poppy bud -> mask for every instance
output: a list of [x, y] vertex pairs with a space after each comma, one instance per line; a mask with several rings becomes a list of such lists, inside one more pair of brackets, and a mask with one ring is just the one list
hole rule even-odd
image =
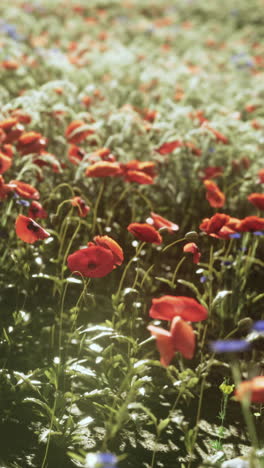
[[196, 231], [189, 231], [191, 232], [187, 232], [184, 237], [186, 238], [184, 239], [193, 240], [197, 239], [199, 235], [198, 234]]

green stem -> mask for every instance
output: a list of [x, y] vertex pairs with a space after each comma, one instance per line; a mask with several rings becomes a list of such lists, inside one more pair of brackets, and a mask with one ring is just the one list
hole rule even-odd
[[91, 232], [92, 236], [94, 234], [97, 221], [97, 216], [99, 204], [101, 200], [105, 187], [105, 183], [104, 178], [101, 183], [101, 184], [97, 198], [95, 204], [93, 214], [93, 220], [92, 225]]
[[[246, 424], [251, 442], [255, 450], [259, 449], [259, 444], [252, 414], [250, 410], [250, 395], [246, 396], [248, 397], [242, 399], [241, 404], [243, 416]], [[241, 380], [241, 374], [237, 362], [233, 361], [231, 366], [233, 377], [236, 387], [240, 384]]]
[[161, 252], [162, 252], [162, 253], [166, 251], [170, 248], [178, 243], [185, 241], [187, 239], [184, 237], [175, 241], [163, 248]]
[[145, 242], [142, 242], [137, 248], [137, 249], [134, 256], [133, 256], [127, 264], [123, 272], [116, 295], [115, 296], [115, 302], [118, 303], [120, 295], [126, 276], [128, 270], [130, 266], [134, 260], [140, 253], [145, 244]]
[[182, 257], [182, 258], [177, 265], [174, 271], [173, 276], [171, 282], [171, 287], [174, 288], [175, 286], [175, 282], [177, 274], [181, 266], [184, 262], [186, 259], [186, 257]]

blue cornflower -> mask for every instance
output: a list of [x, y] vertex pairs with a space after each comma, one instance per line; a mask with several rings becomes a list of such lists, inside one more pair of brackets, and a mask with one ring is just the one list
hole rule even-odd
[[205, 283], [206, 282], [208, 278], [204, 275], [203, 274], [200, 278], [200, 282], [203, 283]]
[[262, 231], [255, 231], [254, 230], [253, 235], [257, 236], [261, 236], [264, 235], [264, 232]]
[[216, 353], [236, 352], [240, 352], [245, 351], [249, 349], [250, 345], [246, 340], [218, 340], [210, 343], [210, 350]]
[[27, 200], [21, 199], [17, 199], [16, 201], [16, 205], [17, 204], [21, 205], [25, 207], [29, 207], [30, 206], [30, 202]]
[[117, 460], [116, 456], [110, 453], [89, 453], [86, 457], [85, 464], [85, 468], [118, 468], [116, 464]]
[[229, 238], [236, 239], [237, 239], [241, 238], [241, 234], [239, 233], [232, 233], [234, 234], [229, 234]]
[[257, 321], [253, 324], [252, 329], [253, 330], [259, 332], [264, 332], [264, 320], [261, 320]]

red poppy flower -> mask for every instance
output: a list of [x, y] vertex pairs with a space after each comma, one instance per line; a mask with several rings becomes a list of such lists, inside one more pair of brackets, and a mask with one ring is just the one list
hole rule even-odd
[[46, 231], [38, 224], [32, 219], [28, 217], [21, 215], [19, 215], [16, 220], [15, 229], [16, 227], [16, 232], [17, 236], [25, 242], [31, 244], [37, 241], [38, 240], [42, 240], [50, 236], [50, 234]]
[[14, 154], [14, 149], [12, 145], [10, 144], [3, 144], [2, 147], [2, 152], [4, 155], [10, 157], [8, 158], [12, 158]]
[[259, 209], [262, 210], [264, 210], [264, 194], [256, 193], [252, 193], [247, 197], [250, 202]]
[[214, 182], [210, 180], [204, 180], [203, 182], [205, 186], [207, 192], [206, 193], [206, 198], [208, 201], [211, 207], [217, 208], [222, 207], [225, 203], [225, 196], [224, 194]]
[[258, 105], [250, 104], [252, 105], [248, 104], [250, 105], [246, 105], [244, 109], [245, 109], [246, 112], [251, 113], [255, 111], [259, 106]]
[[193, 255], [193, 263], [198, 264], [200, 260], [201, 254], [198, 247], [195, 243], [191, 242], [193, 243], [188, 243], [183, 247], [183, 251], [186, 253], [192, 253]]
[[132, 160], [125, 164], [121, 164], [120, 166], [125, 176], [129, 172], [134, 172], [134, 171], [143, 173], [143, 175], [147, 175], [153, 178], [156, 176], [156, 166], [155, 162], [151, 161], [144, 161]]
[[70, 145], [68, 153], [68, 157], [69, 161], [75, 165], [78, 165], [83, 159], [85, 155], [85, 151], [81, 148], [75, 145]]
[[221, 142], [225, 144], [229, 144], [229, 141], [227, 137], [222, 134], [222, 133], [217, 130], [213, 128], [206, 122], [204, 122], [203, 127], [204, 127], [210, 131], [216, 138], [216, 140]]
[[155, 122], [153, 121], [157, 118], [158, 112], [156, 110], [144, 109], [143, 112], [143, 119], [148, 121], [149, 122]]
[[31, 121], [31, 116], [28, 114], [19, 109], [15, 109], [17, 110], [13, 110], [11, 115], [18, 120], [18, 122], [26, 124], [29, 124]]
[[205, 231], [208, 235], [212, 233], [217, 234], [224, 225], [229, 221], [230, 217], [230, 216], [223, 213], [217, 213], [210, 218], [205, 218], [202, 222], [200, 226], [199, 226], [201, 230]]
[[42, 219], [47, 218], [48, 214], [43, 208], [41, 204], [40, 203], [36, 201], [32, 201], [29, 208], [28, 215], [31, 218], [35, 220], [36, 219]]
[[4, 179], [1, 174], [0, 176], [0, 200], [4, 200], [10, 192], [15, 190], [15, 185], [10, 183], [9, 184], [5, 184]]
[[76, 144], [81, 142], [87, 138], [87, 136], [88, 136], [95, 133], [93, 129], [87, 129], [87, 126], [85, 122], [80, 120], [76, 120], [72, 122], [71, 122], [66, 129], [65, 134], [66, 138], [69, 143]]
[[127, 228], [127, 230], [137, 238], [144, 242], [154, 243], [160, 245], [162, 242], [162, 238], [158, 231], [156, 231], [156, 229], [150, 225], [146, 223], [131, 223]]
[[96, 244], [97, 245], [111, 250], [112, 253], [114, 258], [115, 265], [120, 265], [123, 263], [124, 257], [123, 250], [119, 244], [113, 239], [106, 235], [104, 236], [95, 236], [93, 240]]
[[89, 247], [79, 250], [70, 255], [67, 260], [68, 268], [73, 272], [78, 272], [86, 277], [93, 277], [97, 278], [106, 276], [108, 274], [114, 269], [115, 263], [113, 254], [110, 249], [95, 245], [90, 245]]
[[125, 173], [125, 180], [129, 182], [135, 182], [139, 184], [143, 184], [148, 185], [155, 183], [154, 182], [153, 178], [147, 174], [143, 172], [134, 170], [130, 170]]
[[84, 106], [88, 108], [92, 103], [92, 97], [85, 95], [87, 96], [83, 96], [81, 101]]
[[105, 161], [100, 161], [91, 165], [86, 169], [85, 174], [86, 176], [91, 177], [106, 177], [118, 175], [121, 173], [120, 167], [118, 163], [114, 163]]
[[90, 211], [90, 208], [81, 197], [77, 196], [71, 200], [71, 202], [72, 206], [77, 207], [79, 212], [79, 216], [81, 217], [85, 217]]
[[180, 140], [173, 140], [175, 141], [167, 142], [164, 143], [155, 151], [162, 155], [164, 155], [168, 154], [172, 152], [176, 149], [182, 146], [183, 146], [183, 142]]
[[[104, 147], [97, 150], [93, 153], [94, 155], [99, 157], [101, 159], [107, 161], [109, 161], [109, 156], [111, 155], [110, 162], [114, 162], [115, 157], [112, 155], [111, 154], [111, 152], [109, 148]], [[114, 160], [112, 160], [112, 156], [114, 159]]]
[[151, 212], [151, 218], [153, 222], [153, 226], [157, 229], [161, 229], [162, 228], [167, 229], [167, 231], [171, 234], [174, 232], [179, 230], [179, 226], [176, 224], [157, 214], [153, 212]]
[[198, 120], [200, 124], [203, 124], [204, 122], [208, 122], [208, 118], [207, 120], [204, 115], [204, 111], [200, 110], [196, 110], [198, 111], [193, 112], [192, 111], [189, 115], [190, 118], [195, 120], [196, 119]]
[[240, 232], [252, 232], [262, 230], [264, 230], [264, 218], [260, 218], [256, 216], [249, 216], [241, 220], [237, 228], [237, 231]]
[[41, 167], [45, 166], [51, 168], [54, 173], [60, 173], [62, 172], [62, 168], [60, 163], [54, 154], [52, 154], [46, 151], [42, 150], [40, 154], [36, 157], [33, 158], [32, 162], [38, 166]]
[[12, 117], [0, 122], [0, 127], [5, 133], [5, 140], [4, 140], [6, 144], [12, 143], [17, 140], [22, 134], [24, 130], [24, 129], [23, 125], [19, 124], [17, 118]]
[[184, 145], [186, 147], [191, 151], [191, 153], [197, 156], [201, 156], [202, 152], [198, 147], [191, 142], [185, 142]]
[[223, 174], [223, 167], [217, 166], [209, 166], [201, 170], [201, 178], [202, 180], [206, 180], [210, 179], [215, 178]]
[[260, 169], [258, 172], [258, 176], [261, 183], [264, 183], [264, 169]]
[[20, 66], [18, 62], [12, 59], [8, 60], [6, 60], [1, 62], [2, 67], [8, 70], [15, 70]]
[[45, 138], [39, 133], [32, 131], [31, 132], [27, 132], [22, 135], [21, 136], [18, 141], [17, 146], [17, 150], [23, 155], [29, 154], [32, 153], [38, 153], [45, 149], [47, 144], [47, 139]]
[[21, 181], [15, 180], [10, 181], [10, 182], [14, 187], [15, 192], [23, 198], [29, 198], [37, 200], [40, 198], [40, 195], [37, 189], [30, 185]]
[[264, 376], [257, 376], [250, 380], [241, 382], [237, 387], [235, 391], [235, 396], [238, 401], [242, 401], [243, 399], [248, 397], [251, 402], [256, 403], [264, 403]]
[[171, 321], [175, 316], [179, 316], [186, 321], [190, 321], [194, 322], [201, 321], [206, 319], [208, 315], [208, 310], [197, 301], [195, 299], [183, 296], [174, 296], [166, 295], [159, 298], [152, 300], [152, 306], [149, 312], [150, 317], [155, 318], [153, 319], [167, 320]]
[[11, 166], [12, 164], [12, 159], [8, 156], [0, 152], [0, 174], [2, 174], [8, 170]]
[[230, 238], [230, 234], [234, 234], [239, 229], [237, 229], [241, 222], [239, 219], [232, 217], [223, 213], [217, 213], [210, 218], [205, 218], [202, 222], [199, 227], [203, 231], [209, 235], [216, 238], [228, 239]]
[[148, 329], [151, 333], [156, 339], [156, 343], [160, 354], [160, 363], [166, 367], [170, 364], [175, 352], [179, 351], [187, 359], [192, 359], [195, 349], [195, 335], [192, 327], [179, 317], [176, 317], [172, 320], [170, 332], [159, 327], [151, 325], [148, 326]]
[[175, 350], [181, 352], [184, 358], [188, 359], [192, 359], [194, 354], [195, 348], [195, 335], [193, 329], [190, 324], [186, 323], [181, 317], [176, 317], [172, 319], [171, 325], [170, 332], [172, 336]]

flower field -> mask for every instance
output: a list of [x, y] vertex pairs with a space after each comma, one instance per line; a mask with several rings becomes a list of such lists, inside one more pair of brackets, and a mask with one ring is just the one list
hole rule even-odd
[[264, 468], [264, 40], [263, 0], [119, 0], [47, 0], [43, 1], [3, 0], [0, 6], [0, 205], [1, 209], [0, 328], [0, 468]]

